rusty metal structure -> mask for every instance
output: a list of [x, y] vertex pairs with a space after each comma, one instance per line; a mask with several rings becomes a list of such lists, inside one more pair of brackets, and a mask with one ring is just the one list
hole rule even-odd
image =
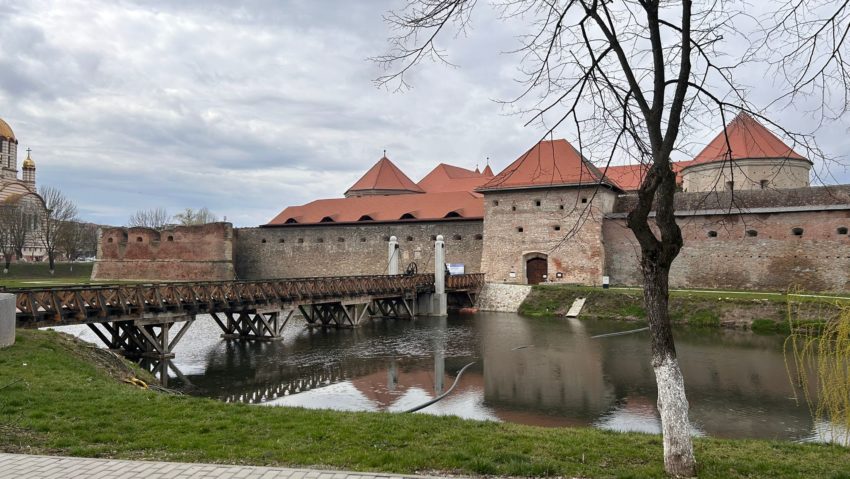
[[[29, 328], [85, 324], [111, 349], [118, 350], [127, 356], [163, 359], [174, 357], [173, 349], [199, 315], [209, 315], [223, 331], [222, 337], [230, 339], [273, 340], [280, 337], [284, 327], [297, 310], [310, 326], [344, 328], [357, 327], [365, 317], [414, 318], [416, 314], [418, 296], [434, 291], [434, 276], [429, 274], [325, 277], [271, 280], [92, 285], [8, 290], [17, 295], [16, 316], [18, 327]], [[483, 284], [483, 274], [449, 276], [447, 290], [466, 295], [475, 294]]]

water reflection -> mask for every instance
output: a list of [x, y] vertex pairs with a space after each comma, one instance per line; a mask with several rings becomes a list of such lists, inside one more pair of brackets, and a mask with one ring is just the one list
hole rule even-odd
[[[458, 369], [475, 360], [450, 396], [422, 411], [429, 414], [450, 414], [471, 418], [550, 426], [592, 426], [609, 429], [660, 432], [660, 423], [655, 407], [655, 381], [649, 358], [648, 332], [594, 339], [589, 336], [634, 328], [631, 324], [601, 321], [527, 319], [513, 314], [480, 314], [466, 317], [368, 322], [356, 330], [307, 329], [296, 320], [287, 325], [283, 340], [272, 342], [224, 341], [215, 324], [200, 318], [177, 348], [174, 364], [157, 365], [169, 374], [171, 386], [191, 384], [188, 393], [239, 402], [347, 410], [402, 411], [424, 403], [445, 391], [453, 382]], [[690, 401], [695, 434], [723, 437], [796, 439], [828, 438], [827, 427], [813, 424], [806, 404], [797, 404], [785, 370], [781, 336], [758, 336], [736, 331], [676, 330], [676, 343]]]

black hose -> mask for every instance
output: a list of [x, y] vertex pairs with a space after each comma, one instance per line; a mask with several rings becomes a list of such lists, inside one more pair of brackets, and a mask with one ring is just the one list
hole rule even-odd
[[460, 369], [456, 378], [454, 382], [450, 388], [446, 392], [435, 398], [431, 400], [413, 408], [404, 411], [404, 413], [411, 413], [425, 408], [439, 401], [450, 394], [454, 390], [458, 383], [464, 371], [468, 368], [477, 362], [471, 362]]

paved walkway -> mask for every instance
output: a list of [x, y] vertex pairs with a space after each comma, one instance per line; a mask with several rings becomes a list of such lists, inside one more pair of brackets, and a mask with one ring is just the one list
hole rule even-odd
[[296, 469], [277, 467], [263, 467], [184, 463], [78, 458], [55, 456], [44, 456], [9, 454], [0, 453], [0, 479], [36, 478], [41, 479], [142, 479], [329, 479], [372, 479], [421, 478], [426, 476], [413, 476], [306, 469]]

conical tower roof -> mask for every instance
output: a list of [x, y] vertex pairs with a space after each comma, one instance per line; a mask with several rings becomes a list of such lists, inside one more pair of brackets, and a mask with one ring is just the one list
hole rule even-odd
[[787, 159], [808, 160], [797, 153], [763, 125], [747, 113], [741, 112], [728, 124], [725, 130], [720, 132], [686, 167], [702, 164], [734, 160], [753, 159]]
[[352, 186], [345, 193], [345, 197], [354, 196], [379, 195], [418, 193], [425, 192], [418, 186], [393, 163], [385, 156], [384, 156], [371, 168]]
[[611, 184], [594, 165], [580, 155], [578, 151], [568, 142], [564, 139], [541, 141], [481, 187], [479, 191], [521, 188], [532, 188], [556, 186], [567, 186], [590, 185], [600, 183]]

